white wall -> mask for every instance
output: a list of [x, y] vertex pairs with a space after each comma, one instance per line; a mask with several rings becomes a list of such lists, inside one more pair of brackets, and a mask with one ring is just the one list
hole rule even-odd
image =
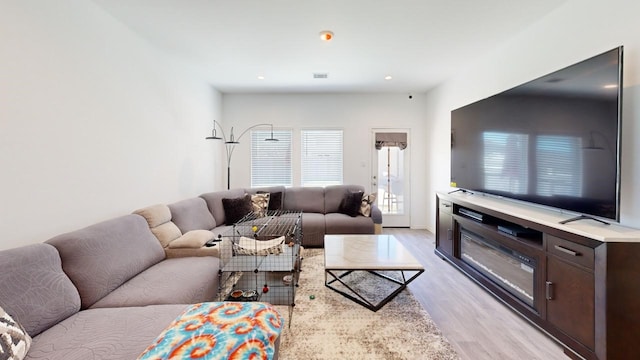
[[43, 241], [62, 232], [70, 231], [156, 203], [167, 203], [223, 187], [222, 177], [213, 170], [224, 167], [215, 154], [215, 147], [203, 139], [211, 129], [211, 120], [220, 116], [221, 95], [166, 54], [161, 54], [91, 2], [78, 0], [52, 1], [0, 0], [0, 176], [0, 249]]
[[[425, 184], [427, 177], [426, 169], [423, 161], [427, 155], [428, 145], [423, 136], [426, 131], [424, 111], [424, 95], [414, 94], [411, 100], [404, 94], [224, 94], [222, 103], [224, 128], [227, 133], [232, 125], [236, 135], [249, 126], [260, 123], [273, 123], [275, 128], [289, 128], [293, 130], [293, 152], [294, 186], [300, 186], [300, 130], [314, 128], [340, 128], [344, 130], [344, 184], [362, 184], [367, 191], [371, 191], [371, 164], [373, 144], [371, 128], [398, 128], [409, 129], [411, 136], [410, 146], [412, 159], [410, 183], [413, 200], [411, 207], [411, 228], [424, 228], [430, 220], [425, 217], [426, 205], [422, 200], [427, 196]], [[233, 154], [231, 180], [232, 187], [250, 187], [250, 135], [246, 135], [242, 144], [237, 146]]]
[[[0, 249], [42, 241], [61, 232], [69, 231], [155, 203], [168, 203], [226, 186], [220, 143], [203, 141], [211, 129], [212, 118], [241, 129], [259, 122], [272, 122], [278, 127], [292, 127], [297, 134], [301, 128], [324, 126], [345, 128], [345, 182], [370, 186], [370, 128], [411, 128], [412, 137], [412, 227], [435, 229], [435, 191], [448, 188], [450, 110], [496, 93], [620, 45], [625, 45], [624, 107], [623, 118], [622, 224], [640, 227], [640, 187], [635, 185], [640, 176], [640, 161], [632, 157], [639, 153], [640, 79], [640, 26], [636, 24], [640, 3], [622, 0], [573, 0], [485, 56], [469, 62], [469, 67], [425, 96], [415, 93], [413, 101], [401, 94], [301, 94], [249, 95], [229, 94], [223, 96], [166, 53], [160, 53], [91, 2], [76, 0], [57, 2], [25, 0], [0, 0], [0, 219]], [[234, 166], [232, 176], [235, 186], [249, 186], [249, 167]], [[248, 163], [248, 146], [237, 147], [233, 164]]]
[[427, 133], [431, 143], [430, 157], [427, 161], [430, 177], [430, 187], [428, 191], [430, 228], [435, 227], [435, 200], [433, 195], [435, 191], [448, 189], [450, 152], [449, 153], [450, 111], [456, 108], [489, 96], [590, 57], [624, 44], [624, 66], [621, 207], [621, 224], [640, 228], [640, 187], [636, 185], [640, 177], [640, 158], [633, 156], [640, 151], [640, 128], [638, 124], [640, 113], [640, 41], [637, 15], [640, 11], [640, 2], [620, 0], [603, 1], [595, 0], [572, 0], [525, 31], [514, 36], [508, 43], [497, 46], [489, 55], [475, 61], [453, 78], [427, 94], [427, 118], [433, 120]]

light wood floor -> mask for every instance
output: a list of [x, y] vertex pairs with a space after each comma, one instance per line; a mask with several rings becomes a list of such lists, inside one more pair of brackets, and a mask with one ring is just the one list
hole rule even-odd
[[385, 228], [383, 233], [392, 234], [408, 248], [425, 268], [425, 272], [409, 285], [411, 291], [424, 307], [463, 360], [528, 359], [550, 360], [557, 359], [565, 360], [569, 359], [563, 352], [562, 348], [547, 336], [493, 297], [451, 265], [434, 254], [435, 240], [433, 234], [425, 230], [395, 229]]

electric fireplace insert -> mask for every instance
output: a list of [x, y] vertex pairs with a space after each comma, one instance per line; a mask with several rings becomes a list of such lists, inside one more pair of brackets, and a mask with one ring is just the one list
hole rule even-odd
[[461, 259], [466, 263], [523, 302], [533, 308], [534, 304], [534, 291], [537, 265], [536, 260], [504, 245], [471, 232], [463, 228], [460, 233], [461, 239]]

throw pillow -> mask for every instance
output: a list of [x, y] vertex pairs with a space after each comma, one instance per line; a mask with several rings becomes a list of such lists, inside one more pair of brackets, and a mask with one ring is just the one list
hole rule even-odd
[[250, 194], [245, 194], [244, 196], [237, 198], [223, 198], [222, 202], [225, 213], [226, 220], [226, 224], [230, 225], [234, 224], [240, 220], [245, 216], [253, 211], [253, 207]]
[[170, 210], [168, 206], [164, 204], [159, 204], [155, 205], [149, 206], [148, 207], [136, 210], [132, 213], [143, 216], [147, 221], [150, 228], [153, 228], [161, 225], [167, 222], [171, 221], [172, 215]]
[[192, 230], [183, 235], [169, 243], [169, 248], [199, 248], [203, 247], [206, 242], [214, 238], [214, 234], [210, 231], [206, 230]]
[[362, 201], [363, 193], [361, 190], [356, 192], [348, 192], [342, 200], [339, 208], [339, 212], [348, 215], [352, 217], [356, 217], [358, 215]]
[[259, 193], [251, 196], [253, 211], [256, 215], [261, 217], [266, 215], [266, 211], [267, 211], [270, 199], [270, 193]]
[[[282, 206], [282, 199], [283, 193], [281, 192], [272, 192], [270, 193], [269, 194], [270, 198], [269, 196], [268, 210], [281, 210]], [[257, 193], [266, 193], [261, 191], [260, 191]]]
[[375, 203], [377, 197], [377, 193], [373, 193], [371, 194], [363, 195], [359, 212], [362, 216], [370, 217], [371, 213], [371, 205]]
[[30, 347], [32, 339], [22, 326], [13, 320], [14, 319], [0, 307], [0, 359], [20, 360], [24, 359]]

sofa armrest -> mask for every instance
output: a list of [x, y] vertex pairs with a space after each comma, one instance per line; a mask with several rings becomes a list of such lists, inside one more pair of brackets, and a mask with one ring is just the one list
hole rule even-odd
[[371, 204], [371, 212], [370, 216], [375, 224], [382, 224], [382, 213], [375, 203], [373, 204]]

